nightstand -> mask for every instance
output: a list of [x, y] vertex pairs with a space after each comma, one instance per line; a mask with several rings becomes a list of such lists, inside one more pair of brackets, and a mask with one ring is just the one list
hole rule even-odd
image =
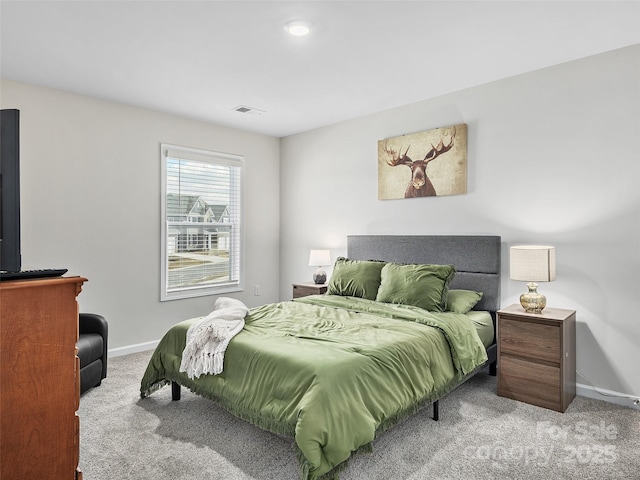
[[326, 293], [328, 288], [326, 284], [316, 284], [313, 282], [304, 282], [300, 283], [293, 283], [293, 298], [298, 298], [310, 295], [322, 294]]
[[498, 377], [497, 382], [498, 395], [510, 398], [557, 411], [564, 412], [575, 396], [576, 390], [575, 356], [576, 312], [572, 310], [545, 308], [541, 314], [529, 314], [519, 305], [514, 304], [497, 312]]

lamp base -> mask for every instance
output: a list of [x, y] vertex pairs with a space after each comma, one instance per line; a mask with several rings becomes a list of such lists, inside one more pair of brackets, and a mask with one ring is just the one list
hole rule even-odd
[[319, 268], [314, 272], [312, 279], [313, 278], [314, 284], [322, 284], [326, 283], [327, 276], [325, 271], [323, 269]]
[[538, 293], [537, 290], [538, 285], [534, 282], [529, 282], [527, 285], [529, 291], [525, 293], [520, 296], [520, 302], [526, 313], [533, 313], [537, 314], [541, 313], [546, 306], [546, 297], [543, 295]]

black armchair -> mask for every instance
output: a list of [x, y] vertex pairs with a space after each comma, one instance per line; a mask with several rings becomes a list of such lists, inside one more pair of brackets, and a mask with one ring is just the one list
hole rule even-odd
[[85, 313], [79, 313], [79, 338], [77, 344], [78, 352], [78, 356], [80, 360], [80, 379], [81, 393], [85, 392], [92, 387], [99, 386], [101, 382], [107, 375], [107, 353], [108, 323], [101, 315]]

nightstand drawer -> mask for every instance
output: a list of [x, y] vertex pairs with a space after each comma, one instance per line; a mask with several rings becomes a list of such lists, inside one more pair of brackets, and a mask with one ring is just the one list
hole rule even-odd
[[310, 295], [315, 295], [327, 293], [327, 284], [301, 283], [299, 284], [293, 284], [293, 299], [298, 298]]
[[498, 371], [500, 388], [497, 395], [510, 398], [539, 406], [556, 410], [560, 410], [561, 402], [560, 375], [560, 368], [529, 362], [520, 358], [505, 355], [501, 357], [500, 367]]
[[515, 304], [497, 311], [498, 378], [497, 385], [499, 395], [561, 412], [565, 411], [575, 396], [575, 324], [576, 312], [571, 310], [547, 308], [540, 314], [526, 313], [520, 305]]
[[500, 327], [499, 339], [501, 352], [507, 354], [512, 354], [558, 365], [561, 358], [560, 347], [561, 349], [561, 331], [558, 326], [524, 321], [520, 319], [505, 316], [501, 316], [499, 327]]

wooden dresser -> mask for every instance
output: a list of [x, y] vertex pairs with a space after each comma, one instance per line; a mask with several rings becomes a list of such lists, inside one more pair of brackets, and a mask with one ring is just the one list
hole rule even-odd
[[76, 355], [76, 344], [78, 337], [78, 305], [76, 299], [86, 279], [81, 277], [60, 277], [48, 279], [1, 281], [0, 289], [0, 479], [82, 480], [82, 473], [78, 471], [79, 453], [79, 418], [76, 413], [79, 406], [79, 361]]
[[514, 304], [497, 312], [498, 376], [498, 395], [558, 411], [563, 413], [576, 395], [576, 368], [575, 357], [576, 311], [546, 307], [541, 314], [527, 314], [520, 305]]

